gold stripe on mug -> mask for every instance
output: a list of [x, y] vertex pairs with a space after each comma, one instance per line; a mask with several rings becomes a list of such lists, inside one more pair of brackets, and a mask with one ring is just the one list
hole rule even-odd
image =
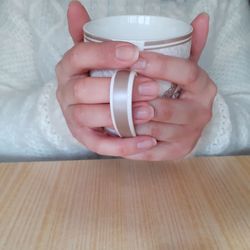
[[[163, 44], [169, 44], [178, 43], [188, 39], [191, 38], [192, 34], [192, 32], [191, 32], [187, 34], [186, 35], [175, 38], [161, 40], [159, 41], [149, 41], [145, 42], [145, 47], [152, 46], [157, 46], [157, 47]], [[86, 32], [85, 33], [85, 37], [86, 37], [90, 40], [99, 41], [101, 42], [110, 41], [110, 39], [107, 39], [90, 34]]]
[[[187, 39], [173, 42], [171, 43], [164, 43], [162, 44], [158, 43], [158, 46], [150, 44], [152, 45], [150, 46], [145, 44], [144, 46], [144, 50], [151, 50], [165, 48], [171, 47], [187, 43], [188, 42], [192, 39], [192, 37], [188, 37]], [[85, 41], [92, 42], [96, 42], [100, 43], [106, 41], [112, 41], [110, 40], [106, 40], [108, 39], [103, 40], [99, 40], [91, 38], [85, 35], [85, 38], [84, 36]]]
[[145, 42], [145, 47], [150, 46], [155, 46], [165, 44], [183, 42], [181, 41], [186, 40], [192, 36], [192, 32], [190, 32], [190, 33], [184, 36], [181, 36], [176, 38], [168, 39], [157, 41], [149, 41]]
[[189, 39], [182, 41], [178, 43], [168, 44], [164, 44], [160, 46], [154, 47], [145, 47], [144, 50], [153, 50], [165, 48], [172, 47], [179, 45], [181, 45], [187, 43], [191, 41], [192, 37], [189, 38]]

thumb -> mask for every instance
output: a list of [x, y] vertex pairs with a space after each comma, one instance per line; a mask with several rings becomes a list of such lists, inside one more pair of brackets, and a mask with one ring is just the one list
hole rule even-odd
[[208, 34], [209, 30], [209, 15], [206, 13], [202, 13], [199, 15], [193, 20], [192, 24], [193, 28], [192, 43], [191, 54], [191, 58], [189, 58], [193, 61], [198, 62], [199, 59], [201, 55], [207, 41]]
[[84, 24], [90, 20], [89, 16], [86, 10], [80, 2], [75, 0], [76, 1], [71, 1], [69, 5], [67, 14], [68, 22], [68, 26], [69, 32], [75, 44], [79, 43], [83, 41], [83, 30], [82, 28]]

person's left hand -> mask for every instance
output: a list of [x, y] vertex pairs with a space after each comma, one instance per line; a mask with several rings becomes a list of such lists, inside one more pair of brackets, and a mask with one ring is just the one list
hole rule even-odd
[[154, 148], [139, 154], [124, 157], [130, 159], [155, 161], [162, 160], [173, 160], [183, 158], [191, 152], [199, 139], [204, 128], [210, 120], [212, 116], [212, 105], [217, 92], [216, 86], [204, 70], [198, 66], [198, 60], [206, 43], [209, 26], [209, 18], [207, 14], [201, 14], [191, 23], [194, 28], [192, 42], [191, 56], [189, 60], [164, 55], [152, 52], [141, 52], [140, 59], [132, 68], [140, 74], [153, 79], [167, 80], [178, 84], [183, 90], [179, 99], [175, 99], [159, 98], [150, 102], [154, 110], [154, 117], [150, 122], [136, 126], [137, 135], [149, 135], [158, 140], [158, 144]]

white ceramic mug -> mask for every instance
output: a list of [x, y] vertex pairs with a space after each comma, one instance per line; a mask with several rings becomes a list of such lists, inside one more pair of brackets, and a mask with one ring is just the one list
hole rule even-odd
[[[141, 50], [148, 50], [166, 55], [184, 58], [189, 58], [190, 54], [192, 33], [193, 29], [192, 26], [182, 21], [165, 17], [157, 16], [131, 15], [126, 15], [122, 16], [112, 16], [90, 21], [84, 25], [84, 42], [122, 41], [131, 43], [135, 45]], [[115, 133], [122, 137], [129, 137], [136, 136], [136, 133], [133, 122], [132, 105], [132, 95], [134, 79], [136, 75], [134, 71], [122, 70], [117, 71], [111, 70], [93, 70], [90, 76], [101, 77], [111, 77], [110, 94], [110, 107], [113, 125], [115, 129]], [[175, 84], [165, 81], [159, 81], [161, 88], [160, 96], [171, 98], [177, 98], [180, 91], [179, 87]]]

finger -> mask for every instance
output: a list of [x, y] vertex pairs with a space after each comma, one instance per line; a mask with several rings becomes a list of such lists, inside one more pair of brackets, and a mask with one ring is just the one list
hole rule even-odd
[[97, 105], [73, 105], [68, 107], [67, 109], [67, 113], [71, 120], [79, 126], [82, 127], [86, 126], [87, 127], [93, 128], [98, 127], [108, 127], [112, 126], [112, 122], [109, 105], [105, 104], [99, 104], [101, 105], [95, 104]]
[[208, 108], [206, 108], [198, 103], [192, 101], [186, 100], [180, 100], [182, 99], [175, 100], [164, 98], [159, 98], [150, 102], [150, 104], [154, 109], [154, 116], [152, 120], [160, 122], [173, 124], [180, 125], [186, 125], [195, 124], [199, 126], [202, 124], [206, 124], [211, 118], [211, 113]]
[[63, 58], [58, 64], [56, 68], [57, 75], [63, 75], [66, 77], [70, 77], [81, 74], [87, 72], [92, 69], [115, 69], [126, 68], [133, 64], [138, 58], [139, 52], [137, 47], [131, 44], [122, 42], [112, 42], [94, 43], [80, 43], [75, 46], [66, 53]]
[[198, 62], [199, 59], [201, 55], [207, 41], [208, 34], [209, 30], [209, 15], [206, 13], [202, 13], [196, 17], [193, 21], [192, 24], [193, 28], [192, 41], [191, 55], [190, 59], [194, 61], [194, 62]]
[[[187, 100], [191, 101], [194, 100], [202, 106], [206, 108], [208, 107], [212, 107], [214, 99], [217, 93], [217, 87], [213, 81], [205, 74], [204, 73], [204, 78], [200, 77], [200, 82], [199, 81], [195, 84], [192, 85], [194, 86], [190, 86], [190, 89], [192, 89], [192, 91], [182, 91], [180, 97], [181, 100]], [[201, 83], [203, 80], [205, 82]]]
[[196, 126], [196, 127], [191, 125], [187, 126], [172, 124], [167, 124], [158, 122], [150, 121], [150, 122], [142, 124], [136, 125], [136, 134], [139, 135], [146, 135], [151, 136], [159, 141], [172, 142], [176, 142], [180, 141], [189, 137], [197, 137], [199, 136], [201, 132], [201, 128]]
[[[167, 56], [162, 54], [151, 52], [141, 52], [140, 57], [136, 64], [132, 65], [132, 69], [145, 76], [154, 79], [158, 79], [165, 80], [179, 84], [185, 90], [189, 91], [198, 92], [202, 89], [207, 86], [208, 82], [208, 77], [205, 71], [200, 68], [196, 63], [189, 60], [175, 57]], [[179, 72], [181, 68], [181, 73]]]
[[178, 160], [182, 159], [191, 152], [195, 145], [197, 140], [195, 139], [191, 139], [191, 140], [183, 142], [173, 143], [163, 142], [159, 142], [156, 144], [158, 145], [153, 148], [141, 153], [132, 155], [126, 156], [124, 158], [132, 160], [156, 161], [174, 160]]
[[[78, 126], [82, 127], [84, 126], [92, 128], [101, 127], [112, 127], [112, 120], [110, 111], [110, 107], [108, 104], [104, 104], [86, 105], [78, 104], [80, 105], [75, 105], [69, 106], [66, 110], [67, 116], [69, 116], [71, 120], [75, 122]], [[141, 103], [143, 104], [137, 105], [133, 108], [134, 119], [134, 123], [136, 124], [149, 121], [154, 115], [152, 107], [145, 103]]]
[[81, 142], [85, 145], [92, 151], [97, 153], [101, 155], [105, 155], [121, 157], [128, 155], [135, 154], [139, 153], [152, 148], [156, 146], [157, 142], [154, 138], [146, 136], [140, 136], [131, 138], [127, 138], [111, 137], [107, 135], [97, 131], [87, 128], [79, 128], [74, 132], [74, 136]]
[[[94, 104], [109, 103], [110, 99], [110, 84], [111, 78], [86, 77], [79, 77], [78, 79], [74, 78], [66, 84], [62, 86], [61, 94], [62, 96], [63, 102], [66, 106], [76, 104]], [[145, 78], [137, 77], [134, 84], [133, 91], [133, 101], [137, 102], [142, 101], [152, 100], [156, 98], [159, 94], [160, 88], [159, 83]]]
[[90, 20], [89, 16], [86, 9], [83, 6], [79, 1], [71, 1], [69, 5], [67, 14], [68, 20], [68, 26], [69, 32], [75, 44], [79, 43], [83, 41], [83, 25]]

